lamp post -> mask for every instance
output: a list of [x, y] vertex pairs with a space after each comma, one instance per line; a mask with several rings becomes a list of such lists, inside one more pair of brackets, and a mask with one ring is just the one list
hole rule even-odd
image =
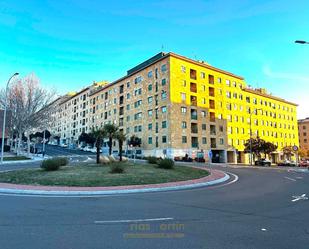
[[4, 109], [3, 121], [2, 132], [2, 136], [1, 153], [1, 164], [3, 164], [4, 150], [4, 142], [5, 132], [6, 120], [7, 104], [7, 97], [9, 84], [12, 78], [18, 75], [20, 73], [14, 73], [9, 79], [6, 86], [5, 92]]
[[263, 109], [258, 108], [260, 109], [255, 109], [255, 111], [250, 113], [250, 164], [252, 167], [252, 160], [253, 162], [252, 158], [253, 156], [252, 147], [252, 114], [256, 111], [257, 114], [257, 110], [258, 111]]
[[296, 40], [295, 43], [302, 44], [309, 44], [309, 42], [301, 40]]

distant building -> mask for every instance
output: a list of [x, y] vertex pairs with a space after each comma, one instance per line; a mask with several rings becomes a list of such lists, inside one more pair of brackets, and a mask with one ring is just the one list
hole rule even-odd
[[309, 117], [305, 119], [298, 120], [299, 140], [300, 149], [307, 151], [309, 151]]

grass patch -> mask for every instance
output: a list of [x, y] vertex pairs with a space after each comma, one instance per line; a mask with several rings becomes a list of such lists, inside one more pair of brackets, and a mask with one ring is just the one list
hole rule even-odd
[[113, 186], [132, 185], [153, 184], [187, 180], [200, 178], [209, 175], [207, 171], [199, 169], [182, 166], [175, 166], [173, 170], [161, 169], [150, 164], [134, 165], [130, 162], [122, 163], [117, 162], [113, 164], [121, 164], [125, 169], [124, 173], [120, 174], [114, 174], [110, 173], [110, 167], [98, 166], [94, 164], [93, 165], [89, 164], [68, 166], [62, 167], [57, 171], [45, 171], [41, 169], [26, 169], [0, 173], [0, 182], [19, 184], [40, 185], [67, 186]]
[[4, 157], [3, 160], [6, 161], [15, 161], [26, 160], [30, 160], [30, 158], [23, 156], [14, 156], [12, 157]]

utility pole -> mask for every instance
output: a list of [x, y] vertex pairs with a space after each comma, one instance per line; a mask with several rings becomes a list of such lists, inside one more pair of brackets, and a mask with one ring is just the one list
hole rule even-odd
[[5, 136], [6, 120], [7, 104], [7, 100], [8, 90], [9, 84], [12, 78], [18, 75], [20, 73], [14, 73], [9, 79], [6, 86], [5, 95], [4, 108], [3, 121], [2, 132], [2, 136], [1, 153], [1, 164], [3, 164], [4, 150], [4, 140]]

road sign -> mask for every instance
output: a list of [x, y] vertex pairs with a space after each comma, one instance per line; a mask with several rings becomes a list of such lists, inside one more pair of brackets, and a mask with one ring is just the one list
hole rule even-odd
[[294, 145], [296, 146], [293, 146], [293, 150], [296, 151], [298, 151], [298, 146]]
[[213, 156], [213, 154], [211, 150], [209, 150], [208, 155], [209, 158], [212, 158]]

